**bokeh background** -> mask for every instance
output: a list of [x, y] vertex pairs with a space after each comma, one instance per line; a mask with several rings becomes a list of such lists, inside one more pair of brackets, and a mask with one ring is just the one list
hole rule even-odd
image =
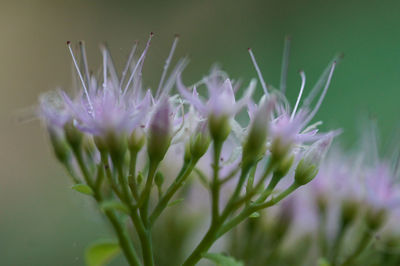
[[66, 41], [86, 40], [89, 60], [94, 69], [101, 65], [98, 43], [107, 42], [117, 63], [121, 67], [134, 40], [145, 41], [150, 30], [156, 33], [145, 67], [145, 79], [150, 86], [156, 85], [175, 32], [182, 36], [177, 51], [177, 57], [188, 56], [191, 62], [184, 74], [186, 83], [194, 82], [206, 74], [212, 64], [217, 62], [234, 77], [248, 81], [255, 73], [246, 49], [252, 47], [268, 83], [278, 86], [284, 35], [289, 34], [293, 37], [288, 87], [289, 99], [294, 102], [300, 85], [298, 69], [305, 69], [309, 86], [313, 84], [336, 52], [343, 52], [345, 57], [335, 73], [331, 87], [317, 117], [324, 121], [324, 128], [340, 127], [344, 129], [341, 139], [345, 146], [349, 146], [358, 139], [359, 118], [366, 116], [377, 120], [383, 140], [388, 140], [399, 123], [400, 99], [400, 1], [352, 0], [308, 0], [296, 1], [282, 0], [238, 1], [228, 0], [118, 1], [97, 0], [67, 1], [1, 1], [0, 3], [0, 240], [0, 265], [84, 265], [83, 250], [93, 239], [110, 235], [107, 227], [84, 197], [72, 191], [64, 171], [53, 158], [43, 129], [39, 121], [32, 119], [39, 94], [59, 87], [68, 88], [71, 84], [71, 61], [65, 45]]

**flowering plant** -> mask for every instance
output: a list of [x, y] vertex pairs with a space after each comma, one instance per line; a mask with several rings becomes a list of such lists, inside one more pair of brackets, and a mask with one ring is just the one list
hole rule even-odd
[[[142, 52], [137, 56], [138, 44], [134, 45], [122, 73], [118, 73], [107, 48], [102, 46], [103, 67], [99, 78], [89, 71], [84, 42], [79, 42], [79, 58], [71, 43], [67, 44], [80, 83], [78, 92], [72, 97], [63, 90], [41, 95], [39, 113], [47, 128], [56, 157], [64, 165], [70, 176], [75, 190], [88, 195], [95, 201], [114, 229], [117, 241], [95, 243], [87, 249], [86, 260], [89, 265], [102, 265], [121, 250], [130, 265], [195, 265], [204, 258], [221, 265], [243, 265], [228, 255], [210, 251], [217, 240], [240, 236], [240, 240], [229, 241], [225, 250], [248, 264], [266, 265], [261, 251], [249, 261], [238, 246], [251, 244], [250, 234], [244, 234], [243, 225], [253, 223], [255, 217], [261, 225], [264, 208], [281, 209], [281, 236], [278, 230], [271, 237], [282, 237], [293, 217], [287, 203], [279, 203], [292, 194], [291, 201], [303, 194], [296, 191], [304, 186], [315, 192], [333, 188], [326, 184], [326, 171], [319, 171], [322, 160], [338, 130], [321, 133], [318, 129], [319, 121], [311, 124], [326, 95], [339, 57], [331, 62], [307, 97], [302, 101], [303, 93], [306, 89], [306, 75], [300, 70], [301, 83], [297, 101], [292, 109], [285, 98], [289, 40], [286, 41], [280, 90], [266, 84], [251, 48], [249, 52], [264, 94], [255, 102], [252, 94], [257, 87], [256, 79], [251, 80], [242, 97], [238, 98], [239, 83], [230, 78], [225, 72], [216, 67], [200, 81], [190, 86], [184, 84], [181, 77], [188, 60], [182, 58], [170, 72], [173, 55], [178, 42], [176, 37], [165, 63], [157, 90], [145, 89], [142, 78], [142, 70], [152, 38], [151, 34]], [[365, 198], [369, 203], [366, 213], [375, 231], [379, 228], [386, 216], [386, 207], [392, 203], [386, 178], [377, 179], [373, 176], [387, 176], [383, 166], [365, 173], [372, 176], [366, 184], [380, 193], [367, 193]], [[168, 242], [173, 242], [173, 236], [163, 236], [160, 229], [168, 225], [171, 234], [184, 231], [184, 222], [200, 213], [204, 215], [205, 209], [209, 209], [208, 228], [193, 247], [192, 243], [183, 244], [184, 236], [175, 245], [176, 258], [164, 259], [161, 248], [168, 249]], [[279, 246], [271, 245], [268, 260], [272, 265], [278, 257]], [[237, 113], [247, 112], [250, 122], [244, 126], [236, 120]], [[346, 259], [344, 265], [353, 263], [363, 248]], [[338, 246], [333, 248], [332, 265], [337, 264]], [[204, 204], [203, 191], [209, 191], [210, 205]], [[322, 202], [326, 193], [321, 191], [318, 197], [317, 202]], [[345, 212], [347, 204], [343, 203], [344, 214], [351, 216], [351, 211]], [[340, 234], [348, 224], [343, 219]], [[316, 258], [330, 258], [325, 252]], [[164, 246], [159, 240], [168, 241]], [[318, 183], [312, 180], [318, 175]]]

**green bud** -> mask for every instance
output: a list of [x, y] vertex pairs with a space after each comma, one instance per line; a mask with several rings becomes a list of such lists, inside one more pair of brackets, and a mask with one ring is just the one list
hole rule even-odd
[[144, 179], [143, 173], [141, 172], [139, 172], [137, 176], [137, 182], [139, 186], [143, 181]]
[[295, 173], [295, 182], [299, 185], [304, 185], [310, 182], [317, 175], [318, 171], [318, 169], [316, 165], [309, 160], [305, 159], [301, 159], [296, 168]]
[[184, 162], [186, 163], [189, 163], [192, 157], [191, 151], [190, 148], [190, 142], [186, 143], [185, 144], [184, 158]]
[[155, 176], [155, 177], [154, 181], [157, 187], [161, 188], [163, 184], [164, 180], [164, 176], [161, 172], [157, 172]]
[[65, 124], [64, 129], [66, 139], [72, 148], [73, 149], [78, 149], [80, 146], [82, 142], [83, 137], [83, 133], [76, 128], [73, 124], [74, 123], [70, 122]]
[[113, 132], [109, 132], [109, 134], [104, 138], [104, 142], [114, 164], [124, 163], [125, 156], [127, 149], [127, 139], [124, 134], [120, 135], [117, 135]]
[[260, 106], [255, 116], [243, 146], [243, 157], [244, 164], [252, 164], [259, 159], [260, 155], [265, 154], [265, 149], [267, 137], [267, 128], [269, 113], [269, 105], [267, 101], [263, 101]]
[[65, 163], [69, 161], [71, 151], [69, 146], [65, 139], [57, 132], [54, 129], [48, 128], [48, 130], [50, 138], [54, 153], [56, 157], [60, 162]]
[[388, 213], [387, 213], [386, 209], [382, 208], [379, 208], [369, 207], [366, 212], [366, 217], [365, 222], [366, 220], [367, 225], [372, 231], [376, 231], [377, 230], [383, 225], [387, 218]]
[[291, 144], [289, 143], [285, 143], [285, 141], [281, 139], [283, 138], [277, 137], [272, 142], [270, 148], [271, 156], [271, 160], [274, 162], [278, 162], [285, 159], [285, 158], [289, 152], [291, 147]]
[[166, 101], [160, 105], [153, 116], [150, 124], [149, 133], [149, 139], [148, 137], [147, 147], [149, 158], [154, 161], [159, 162], [163, 159], [170, 145], [171, 140], [172, 136], [172, 128], [169, 114], [170, 110], [169, 103]]
[[146, 138], [145, 139], [145, 135], [142, 129], [140, 128], [134, 130], [128, 139], [128, 146], [129, 150], [134, 151], [139, 151], [144, 146]]
[[211, 140], [209, 133], [207, 130], [206, 125], [207, 124], [203, 123], [198, 126], [196, 133], [191, 137], [190, 142], [190, 153], [194, 158], [198, 159], [202, 157], [207, 151], [210, 144]]
[[231, 130], [230, 120], [228, 116], [220, 116], [210, 115], [208, 122], [209, 122], [209, 128], [212, 139], [217, 142], [224, 142], [229, 135]]
[[358, 209], [360, 208], [360, 204], [357, 201], [353, 200], [345, 200], [342, 202], [341, 209], [341, 214], [342, 226], [345, 227], [351, 223], [356, 217], [358, 213]]
[[292, 165], [294, 160], [294, 156], [292, 155], [293, 156], [288, 156], [282, 160], [277, 163], [277, 166], [275, 170], [275, 174], [282, 177], [286, 176]]

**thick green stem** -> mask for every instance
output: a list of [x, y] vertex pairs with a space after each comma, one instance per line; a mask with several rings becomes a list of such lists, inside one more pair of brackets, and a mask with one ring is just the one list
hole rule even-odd
[[124, 198], [123, 199], [128, 206], [130, 210], [130, 216], [134, 225], [136, 229], [141, 243], [143, 256], [143, 261], [145, 266], [153, 266], [154, 264], [153, 252], [152, 245], [151, 234], [150, 230], [146, 228], [143, 221], [140, 218], [137, 211], [137, 207], [133, 205], [133, 197], [129, 188], [127, 179], [123, 173], [122, 165], [120, 163], [117, 167], [119, 180], [122, 190]]
[[[135, 251], [132, 243], [126, 231], [121, 223], [113, 211], [107, 210], [109, 211], [105, 211], [106, 216], [110, 222], [114, 229], [118, 238], [121, 248], [129, 264], [133, 266], [140, 266], [141, 264], [139, 259]], [[75, 154], [80, 168], [82, 172], [83, 176], [85, 180], [88, 184], [90, 186], [94, 189], [95, 193], [94, 197], [99, 205], [102, 201], [102, 197], [99, 189], [93, 186], [90, 176], [82, 157], [82, 153], [80, 151], [76, 151]]]
[[166, 193], [162, 196], [154, 210], [150, 216], [149, 220], [150, 226], [151, 227], [162, 212], [167, 206], [172, 197], [174, 196], [177, 191], [184, 183], [193, 170], [198, 160], [194, 159], [189, 162], [187, 166], [184, 165], [182, 169], [184, 169], [184, 170], [180, 172], [174, 182], [168, 188]]

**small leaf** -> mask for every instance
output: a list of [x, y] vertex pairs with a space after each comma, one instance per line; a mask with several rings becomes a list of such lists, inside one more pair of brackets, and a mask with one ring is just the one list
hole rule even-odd
[[330, 266], [330, 265], [329, 261], [325, 258], [319, 258], [317, 262], [317, 265], [320, 266]]
[[203, 254], [203, 257], [212, 261], [218, 266], [244, 266], [244, 264], [243, 263], [236, 260], [232, 257], [227, 256], [222, 254], [214, 253], [205, 253], [207, 254]]
[[185, 199], [181, 198], [176, 200], [175, 200], [169, 203], [167, 206], [170, 207], [175, 205], [178, 204], [184, 200]]
[[259, 212], [255, 212], [253, 213], [248, 217], [251, 218], [256, 218], [260, 217], [260, 213]]
[[102, 239], [104, 240], [99, 240], [95, 242], [88, 247], [85, 252], [85, 261], [87, 266], [101, 266], [105, 265], [119, 254], [121, 250], [120, 249], [120, 245], [119, 247], [118, 241], [110, 239]]
[[77, 185], [73, 185], [71, 188], [83, 194], [90, 195], [94, 195], [94, 193], [92, 189], [92, 188], [87, 185], [83, 184], [75, 184]]
[[108, 200], [110, 201], [105, 201], [100, 204], [100, 208], [102, 211], [111, 210], [115, 210], [120, 211], [127, 214], [130, 214], [129, 208], [123, 203], [119, 201], [113, 200]]

